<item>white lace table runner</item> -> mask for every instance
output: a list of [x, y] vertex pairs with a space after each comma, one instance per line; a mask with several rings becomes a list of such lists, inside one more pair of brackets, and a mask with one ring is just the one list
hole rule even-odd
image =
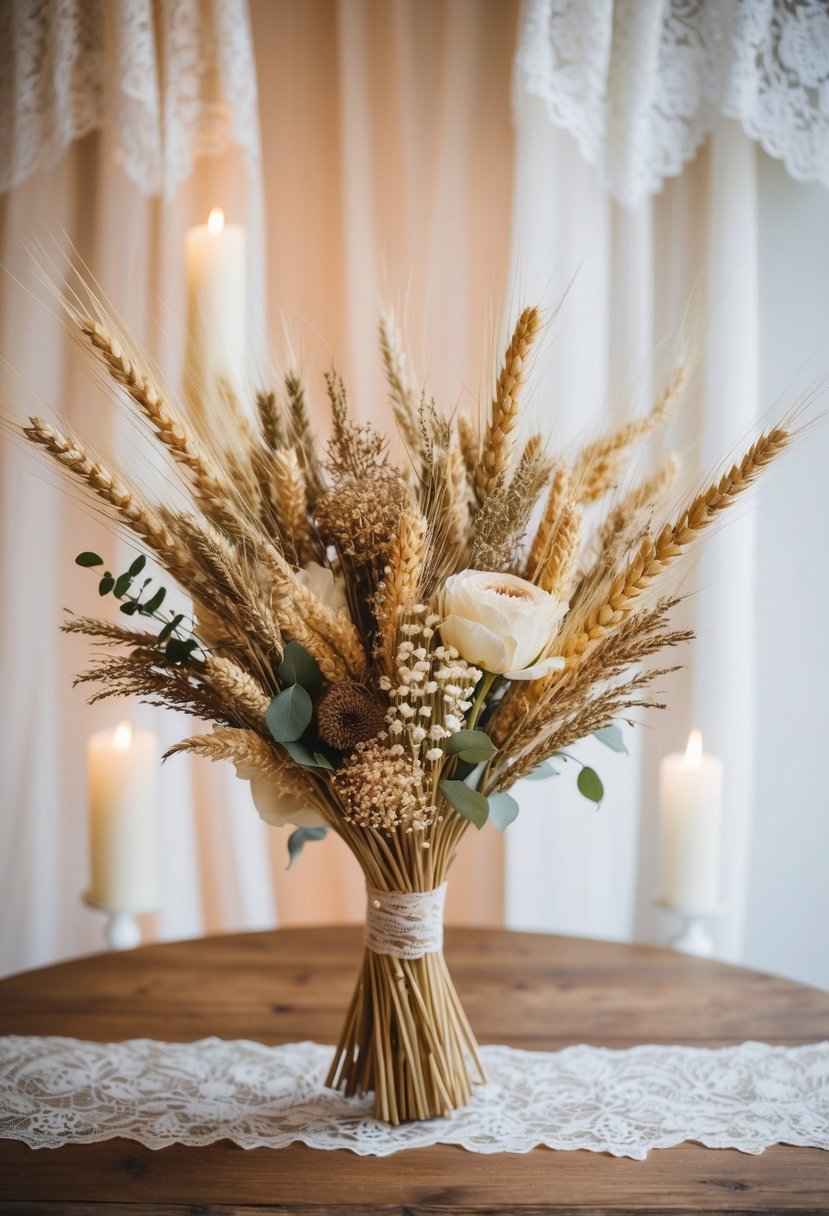
[[642, 1045], [622, 1051], [579, 1045], [556, 1052], [530, 1052], [503, 1046], [483, 1046], [481, 1054], [491, 1082], [477, 1091], [469, 1108], [440, 1119], [392, 1128], [373, 1118], [370, 1099], [347, 1099], [322, 1085], [333, 1048], [309, 1042], [270, 1047], [255, 1042], [209, 1039], [183, 1044], [140, 1039], [110, 1045], [59, 1037], [0, 1037], [0, 1135], [39, 1149], [125, 1137], [155, 1150], [176, 1143], [197, 1146], [227, 1138], [243, 1148], [281, 1147], [297, 1140], [317, 1149], [348, 1149], [360, 1155], [386, 1156], [398, 1150], [446, 1143], [481, 1153], [524, 1153], [539, 1145], [555, 1149], [585, 1149], [643, 1160], [649, 1150], [688, 1141], [755, 1154], [776, 1143], [829, 1149], [829, 1043], [783, 1048], [754, 1042], [718, 1049]]

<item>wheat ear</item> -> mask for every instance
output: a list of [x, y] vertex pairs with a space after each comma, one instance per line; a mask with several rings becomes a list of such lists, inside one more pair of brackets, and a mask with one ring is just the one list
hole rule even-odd
[[234, 491], [222, 472], [180, 417], [172, 410], [150, 381], [128, 358], [117, 339], [99, 324], [92, 320], [82, 319], [79, 325], [95, 350], [99, 352], [112, 377], [123, 386], [148, 419], [162, 444], [168, 449], [175, 460], [188, 468], [192, 475], [194, 487], [200, 499], [215, 512], [221, 512], [235, 524], [238, 514]]
[[534, 537], [526, 563], [527, 578], [534, 579], [542, 568], [548, 557], [565, 506], [573, 497], [572, 484], [569, 472], [564, 465], [559, 465], [555, 470], [546, 499], [545, 506]]
[[632, 489], [610, 513], [598, 530], [596, 549], [600, 551], [606, 551], [616, 537], [628, 533], [643, 512], [648, 509], [652, 510], [664, 500], [680, 471], [680, 460], [673, 454], [653, 476], [645, 479]]
[[165, 760], [178, 753], [189, 752], [202, 756], [212, 761], [229, 760], [237, 764], [249, 766], [266, 777], [279, 779], [280, 789], [288, 793], [294, 792], [306, 794], [306, 789], [290, 769], [287, 763], [280, 760], [269, 742], [253, 730], [230, 727], [220, 727], [211, 732], [186, 738], [167, 750], [164, 755]]
[[273, 487], [273, 500], [283, 541], [291, 548], [298, 561], [302, 560], [307, 546], [308, 532], [308, 500], [306, 479], [295, 449], [291, 447], [273, 453], [272, 459]]
[[617, 430], [586, 445], [578, 456], [573, 473], [573, 482], [579, 502], [592, 502], [600, 497], [615, 484], [621, 473], [628, 448], [663, 423], [671, 413], [687, 383], [688, 375], [686, 367], [678, 367], [673, 373], [650, 412], [642, 417], [630, 420]]
[[479, 499], [482, 503], [494, 487], [500, 475], [504, 473], [509, 465], [511, 450], [510, 434], [516, 425], [518, 416], [518, 396], [525, 377], [525, 363], [529, 349], [536, 339], [541, 327], [541, 315], [538, 308], [532, 307], [523, 311], [516, 326], [499, 375], [480, 460], [475, 473], [475, 487]]
[[570, 501], [564, 505], [546, 557], [542, 562], [536, 577], [537, 584], [544, 590], [554, 595], [561, 600], [569, 600], [573, 576], [577, 566], [582, 526], [582, 515], [574, 502]]
[[379, 333], [381, 352], [395, 419], [407, 448], [416, 466], [419, 466], [422, 453], [422, 439], [419, 420], [419, 394], [409, 361], [404, 351], [400, 335], [392, 313], [384, 313], [379, 321]]
[[264, 729], [266, 712], [272, 699], [254, 677], [230, 659], [216, 655], [210, 655], [206, 667], [205, 678], [226, 702], [229, 709], [237, 713], [240, 718]]
[[402, 609], [417, 602], [424, 563], [426, 546], [427, 523], [424, 517], [411, 511], [405, 511], [400, 518], [397, 531], [391, 542], [384, 580], [378, 592], [377, 618], [379, 630], [379, 657], [386, 674], [391, 675], [393, 671], [398, 618]]
[[589, 611], [578, 629], [570, 636], [562, 653], [571, 661], [583, 654], [592, 643], [614, 628], [637, 607], [639, 598], [678, 556], [742, 493], [752, 485], [761, 471], [782, 452], [789, 440], [788, 432], [776, 427], [758, 439], [748, 450], [742, 459], [704, 492], [696, 496], [675, 522], [666, 524], [655, 538], [648, 536], [643, 539], [635, 556], [613, 581], [598, 603]]

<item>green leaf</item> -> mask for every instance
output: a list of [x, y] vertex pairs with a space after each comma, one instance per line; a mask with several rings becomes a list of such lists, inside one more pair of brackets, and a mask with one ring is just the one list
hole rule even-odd
[[128, 573], [132, 579], [135, 577], [144, 569], [147, 560], [145, 555], [140, 554], [133, 562], [129, 568]]
[[183, 614], [177, 614], [162, 628], [158, 635], [158, 643], [165, 642], [175, 630], [184, 618]]
[[498, 749], [486, 733], [478, 730], [460, 730], [443, 741], [443, 750], [447, 756], [455, 755], [465, 761], [475, 763], [484, 763], [497, 753]]
[[194, 638], [184, 639], [170, 638], [165, 647], [165, 655], [172, 663], [186, 663], [191, 657], [198, 644]]
[[285, 685], [299, 684], [312, 696], [319, 692], [322, 686], [323, 678], [320, 668], [315, 658], [299, 643], [295, 641], [290, 641], [285, 648], [283, 659], [278, 669], [278, 675]]
[[305, 767], [329, 769], [333, 767], [330, 761], [325, 756], [318, 752], [313, 752], [303, 743], [296, 741], [282, 741], [281, 745], [295, 762]]
[[298, 683], [279, 692], [271, 702], [265, 714], [266, 722], [274, 739], [281, 743], [298, 741], [311, 721], [313, 714], [313, 705], [310, 697], [305, 689]]
[[559, 771], [554, 768], [549, 762], [543, 761], [527, 774], [524, 779], [532, 781], [542, 780], [559, 775]]
[[587, 799], [599, 805], [604, 797], [604, 787], [597, 773], [592, 768], [585, 766], [580, 772], [577, 781], [577, 786], [581, 794]]
[[157, 590], [141, 607], [142, 614], [151, 615], [158, 611], [166, 596], [166, 589], [162, 587]]
[[489, 805], [489, 819], [502, 832], [517, 818], [519, 811], [519, 804], [512, 796], [504, 792], [490, 794], [488, 801]]
[[303, 827], [295, 830], [289, 837], [288, 842], [289, 864], [285, 867], [289, 870], [307, 842], [323, 839], [327, 834], [327, 827]]
[[88, 568], [103, 565], [103, 558], [94, 552], [88, 551], [84, 551], [75, 558], [75, 563], [80, 566]]
[[131, 584], [132, 580], [132, 575], [127, 571], [119, 576], [115, 583], [114, 593], [117, 598], [121, 598], [125, 595]]
[[135, 601], [129, 601], [120, 605], [120, 611], [125, 614], [131, 616], [135, 614], [139, 609], [139, 604]]
[[489, 804], [486, 798], [479, 792], [472, 789], [462, 781], [452, 780], [444, 780], [439, 783], [440, 791], [447, 802], [465, 818], [471, 822], [480, 830], [488, 818], [489, 812]]
[[627, 750], [621, 730], [618, 726], [612, 724], [593, 732], [596, 738], [606, 746], [615, 752], [627, 754]]
[[99, 596], [106, 596], [113, 588], [115, 584], [114, 578], [107, 572], [101, 579], [98, 586]]
[[482, 766], [462, 760], [457, 760], [453, 773], [453, 779], [464, 782], [468, 782], [468, 778]]

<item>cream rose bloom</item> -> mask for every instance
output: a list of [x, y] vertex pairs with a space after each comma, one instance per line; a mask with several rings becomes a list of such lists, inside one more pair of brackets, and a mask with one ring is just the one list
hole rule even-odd
[[564, 666], [564, 659], [546, 656], [568, 606], [528, 581], [514, 575], [472, 570], [465, 570], [447, 578], [441, 596], [440, 609], [443, 619], [439, 629], [444, 642], [455, 647], [464, 659], [488, 672], [501, 675], [512, 680], [534, 680]]
[[313, 591], [326, 606], [336, 611], [347, 610], [347, 602], [343, 579], [335, 576], [331, 569], [314, 561], [309, 561], [298, 571], [296, 576], [298, 581]]
[[266, 776], [253, 766], [245, 764], [235, 764], [238, 778], [250, 781], [251, 793], [254, 805], [261, 819], [270, 826], [280, 827], [290, 824], [300, 827], [326, 827], [325, 820], [317, 810], [297, 802], [296, 796], [285, 793], [277, 779]]

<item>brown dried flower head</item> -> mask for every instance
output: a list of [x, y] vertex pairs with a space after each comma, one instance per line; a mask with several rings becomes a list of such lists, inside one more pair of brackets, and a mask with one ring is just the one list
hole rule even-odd
[[391, 542], [396, 534], [401, 515], [410, 504], [409, 492], [402, 479], [395, 473], [381, 469], [373, 476], [344, 480], [323, 496], [316, 505], [317, 522], [320, 532], [327, 543], [333, 543], [341, 554], [358, 562], [368, 564], [385, 563]]
[[338, 751], [350, 751], [358, 744], [374, 738], [384, 727], [384, 709], [363, 685], [348, 683], [340, 683], [332, 686], [317, 704], [317, 714], [319, 733], [324, 742]]

